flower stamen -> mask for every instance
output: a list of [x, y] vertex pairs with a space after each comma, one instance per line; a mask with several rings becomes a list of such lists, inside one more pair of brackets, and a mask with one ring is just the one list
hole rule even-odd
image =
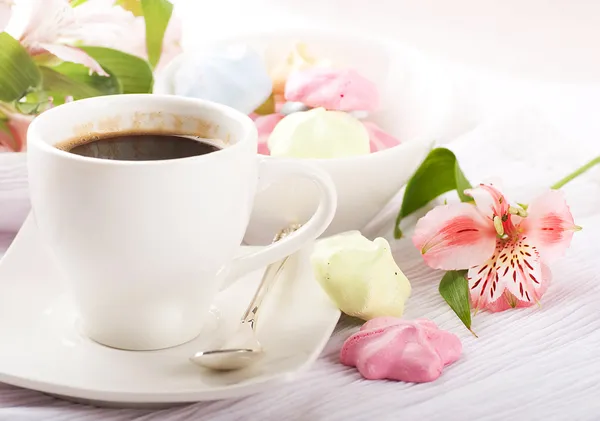
[[504, 230], [502, 218], [496, 215], [493, 219], [494, 227], [497, 233], [500, 237], [504, 236]]
[[510, 206], [508, 210], [509, 213], [515, 215], [517, 215], [524, 218], [525, 217], [529, 216], [528, 215], [527, 211], [525, 209], [516, 207]]

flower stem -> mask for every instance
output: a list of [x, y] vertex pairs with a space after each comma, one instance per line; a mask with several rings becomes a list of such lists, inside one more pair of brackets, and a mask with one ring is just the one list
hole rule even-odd
[[600, 164], [600, 155], [589, 162], [568, 175], [551, 186], [551, 189], [559, 189], [574, 179], [587, 171], [596, 165]]

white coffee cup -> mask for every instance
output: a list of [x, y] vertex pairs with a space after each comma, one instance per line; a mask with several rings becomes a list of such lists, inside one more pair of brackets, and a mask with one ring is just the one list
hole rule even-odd
[[[85, 334], [97, 342], [112, 347], [131, 350], [161, 349], [185, 343], [198, 335], [208, 314], [209, 307], [216, 294], [242, 274], [265, 266], [293, 253], [323, 233], [333, 218], [336, 206], [335, 188], [327, 174], [307, 164], [297, 161], [264, 160], [257, 155], [257, 131], [250, 118], [226, 106], [201, 100], [162, 95], [119, 95], [86, 99], [59, 106], [43, 113], [33, 121], [28, 132], [28, 166], [33, 213], [43, 240], [63, 273], [80, 313]], [[321, 202], [313, 217], [297, 232], [252, 254], [235, 258], [249, 221], [255, 193], [276, 179], [289, 176], [311, 179], [321, 190]], [[85, 157], [58, 149], [54, 145], [76, 138], [128, 132], [158, 132], [223, 140], [226, 146], [222, 150], [188, 158], [153, 161], [117, 161]]]

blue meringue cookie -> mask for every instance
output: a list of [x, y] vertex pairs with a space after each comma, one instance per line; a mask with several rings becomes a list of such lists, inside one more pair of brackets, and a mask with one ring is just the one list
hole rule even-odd
[[172, 80], [159, 81], [161, 86], [167, 86], [170, 94], [209, 100], [229, 106], [247, 114], [251, 113], [268, 99], [272, 91], [272, 82], [263, 59], [257, 52], [245, 45], [232, 45], [228, 46], [184, 53], [177, 61], [175, 70], [164, 72], [162, 76]]

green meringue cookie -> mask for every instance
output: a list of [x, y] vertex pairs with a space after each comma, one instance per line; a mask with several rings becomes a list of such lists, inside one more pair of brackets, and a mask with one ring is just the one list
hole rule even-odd
[[383, 316], [402, 317], [405, 304], [411, 293], [411, 286], [409, 280], [398, 267], [392, 255], [389, 244], [384, 238], [377, 238], [372, 242], [356, 231], [351, 231], [318, 241], [311, 256], [311, 262], [315, 276], [324, 289], [340, 310], [349, 315], [365, 320]]
[[369, 140], [369, 133], [360, 121], [355, 117], [347, 113], [339, 111], [329, 111], [322, 108], [317, 108], [302, 112], [296, 112], [288, 115], [279, 122], [268, 139], [268, 145], [271, 156], [303, 158], [336, 158], [369, 154], [370, 150]]

